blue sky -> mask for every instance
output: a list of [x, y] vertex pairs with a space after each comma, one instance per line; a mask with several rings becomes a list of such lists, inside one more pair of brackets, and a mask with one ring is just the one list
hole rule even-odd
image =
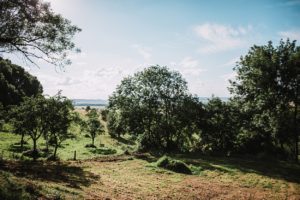
[[75, 38], [76, 45], [81, 48], [82, 53], [69, 55], [73, 63], [62, 71], [43, 62], [39, 62], [40, 68], [33, 66], [27, 66], [17, 58], [12, 58], [14, 62], [24, 66], [42, 82], [46, 94], [54, 95], [58, 90], [63, 90], [63, 94], [71, 98], [97, 98], [107, 99], [122, 78], [151, 65], [165, 65], [172, 69], [180, 71], [187, 81], [191, 93], [208, 97], [213, 94], [217, 96], [229, 96], [228, 90], [228, 79], [232, 79], [235, 75], [232, 69], [241, 55], [245, 55], [250, 47], [254, 44], [265, 44], [271, 39], [276, 45], [281, 38], [289, 38], [293, 40], [300, 40], [300, 0], [232, 0], [222, 1], [211, 0], [207, 1], [196, 0], [65, 0], [50, 0], [53, 10], [67, 18], [83, 30]]

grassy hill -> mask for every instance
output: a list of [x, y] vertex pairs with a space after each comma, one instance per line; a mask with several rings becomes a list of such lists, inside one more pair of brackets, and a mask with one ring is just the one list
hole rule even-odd
[[[160, 157], [148, 154], [138, 154], [124, 155], [125, 150], [133, 151], [136, 147], [135, 143], [127, 137], [116, 139], [111, 138], [106, 131], [103, 135], [97, 137], [96, 142], [97, 148], [86, 148], [85, 145], [91, 143], [91, 138], [87, 137], [85, 133], [81, 133], [79, 127], [74, 125], [71, 130], [76, 137], [66, 140], [58, 150], [58, 154], [61, 160], [55, 162], [46, 160], [46, 155], [35, 162], [21, 154], [18, 143], [21, 136], [10, 134], [10, 127], [6, 126], [6, 132], [0, 132], [0, 199], [296, 199], [300, 199], [300, 165], [275, 161], [256, 160], [244, 158], [211, 157], [196, 155], [182, 155], [174, 154], [168, 156], [186, 163], [192, 172], [191, 176], [157, 167], [156, 162]], [[43, 140], [39, 140], [39, 147], [44, 149], [45, 145]], [[27, 137], [28, 144], [24, 146], [29, 149], [32, 145]], [[73, 162], [74, 150], [77, 154], [77, 160]], [[84, 110], [77, 110], [83, 116]]]

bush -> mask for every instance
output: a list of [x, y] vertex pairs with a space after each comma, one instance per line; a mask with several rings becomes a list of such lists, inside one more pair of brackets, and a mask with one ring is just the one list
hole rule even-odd
[[86, 144], [85, 147], [88, 148], [98, 148], [93, 144]]
[[188, 174], [192, 174], [192, 172], [190, 168], [183, 162], [178, 160], [173, 159], [167, 156], [164, 156], [159, 159], [158, 160], [156, 163], [157, 166], [163, 168], [179, 173]]
[[97, 154], [108, 155], [115, 154], [118, 152], [114, 149], [110, 148], [93, 148], [95, 149], [91, 149], [90, 152], [92, 152], [93, 154]]

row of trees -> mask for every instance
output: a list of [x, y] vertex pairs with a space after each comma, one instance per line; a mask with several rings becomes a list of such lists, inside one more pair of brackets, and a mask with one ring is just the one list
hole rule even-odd
[[199, 150], [203, 152], [228, 154], [235, 153], [269, 153], [297, 158], [299, 153], [298, 149], [299, 137], [300, 65], [300, 47], [296, 45], [296, 41], [291, 42], [282, 40], [276, 48], [271, 42], [263, 46], [253, 46], [246, 56], [242, 57], [234, 69], [237, 74], [236, 80], [230, 81], [231, 85], [229, 89], [232, 95], [229, 101], [224, 102], [217, 98], [210, 99], [207, 104], [201, 103], [197, 97], [189, 94], [186, 82], [178, 72], [170, 71], [167, 67], [153, 66], [124, 79], [109, 99], [108, 127], [111, 135], [117, 137], [126, 133], [139, 137], [141, 149], [159, 149], [165, 151], [179, 150], [184, 151]]
[[12, 107], [10, 111], [10, 121], [13, 126], [13, 133], [21, 135], [21, 139], [20, 144], [23, 149], [24, 139], [25, 136], [29, 136], [33, 143], [33, 149], [32, 153], [33, 157], [37, 157], [38, 153], [37, 142], [42, 136], [45, 140], [46, 144], [46, 151], [48, 151], [50, 146], [54, 147], [53, 155], [54, 159], [56, 156], [57, 150], [61, 143], [68, 138], [72, 137], [72, 134], [68, 130], [71, 124], [71, 122], [75, 120], [76, 115], [72, 113], [73, 106], [70, 100], [58, 93], [58, 94], [52, 97], [45, 98], [44, 96], [40, 95], [33, 97], [25, 97], [21, 104], [17, 106]]
[[[36, 159], [39, 155], [38, 142], [39, 138], [43, 138], [45, 142], [45, 147], [44, 151], [49, 152], [51, 146], [53, 148], [53, 153], [50, 158], [57, 159], [57, 150], [66, 139], [77, 137], [70, 130], [71, 125], [81, 125], [81, 132], [87, 132], [92, 140], [92, 144], [86, 146], [89, 147], [95, 147], [95, 143], [94, 143], [96, 136], [104, 132], [104, 128], [99, 119], [100, 115], [96, 109], [89, 110], [86, 115], [86, 119], [82, 117], [76, 112], [74, 112], [72, 101], [61, 95], [61, 91], [54, 96], [50, 97], [39, 94], [33, 97], [24, 97], [22, 101], [19, 105], [14, 105], [9, 107], [9, 110], [6, 110], [7, 116], [7, 122], [11, 124], [13, 128], [12, 133], [20, 135], [20, 143], [21, 151], [25, 150], [24, 149], [25, 137], [31, 139], [33, 146], [31, 151], [29, 151], [29, 155]], [[4, 109], [0, 110], [0, 115], [4, 111]]]

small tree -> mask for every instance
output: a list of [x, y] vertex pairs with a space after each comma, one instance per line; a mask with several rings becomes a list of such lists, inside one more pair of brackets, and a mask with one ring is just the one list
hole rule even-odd
[[61, 96], [61, 95], [60, 91], [58, 94], [51, 98], [47, 99], [47, 113], [45, 113], [47, 117], [47, 120], [45, 120], [45, 127], [47, 127], [49, 136], [50, 144], [54, 147], [53, 158], [56, 158], [57, 152], [58, 147], [62, 144], [61, 143], [72, 136], [68, 131], [69, 128], [74, 117], [73, 116], [71, 111], [74, 109], [72, 104], [70, 100], [69, 100], [65, 97]]
[[100, 117], [96, 109], [92, 109], [88, 112], [87, 117], [88, 115], [87, 126], [87, 130], [89, 133], [92, 139], [92, 145], [95, 146], [94, 143], [95, 137], [99, 134], [100, 134], [104, 133], [104, 129], [102, 124], [100, 123], [99, 118]]
[[12, 125], [13, 123], [15, 133], [20, 134], [21, 136], [21, 146], [23, 147], [24, 136], [27, 135], [32, 139], [33, 145], [33, 156], [35, 159], [38, 153], [37, 146], [37, 142], [39, 138], [43, 135], [47, 140], [51, 141], [52, 146], [54, 146], [54, 152], [53, 156], [56, 157], [57, 148], [64, 140], [70, 136], [68, 133], [68, 129], [72, 121], [72, 116], [71, 111], [73, 107], [71, 101], [61, 96], [60, 92], [53, 97], [46, 98], [41, 95], [36, 97], [26, 97], [20, 106], [15, 106], [11, 111], [11, 115], [14, 117], [11, 119]]
[[43, 110], [44, 107], [46, 103], [46, 100], [42, 95], [35, 97], [25, 97], [23, 102], [19, 106], [12, 109], [12, 116], [14, 116], [11, 120], [14, 126], [16, 132], [22, 135], [22, 139], [21, 140], [23, 144], [23, 139], [24, 135], [29, 135], [33, 142], [33, 156], [35, 159], [38, 153], [37, 148], [37, 141], [43, 134], [45, 130], [45, 127], [43, 126], [43, 122], [45, 118], [46, 114]]

